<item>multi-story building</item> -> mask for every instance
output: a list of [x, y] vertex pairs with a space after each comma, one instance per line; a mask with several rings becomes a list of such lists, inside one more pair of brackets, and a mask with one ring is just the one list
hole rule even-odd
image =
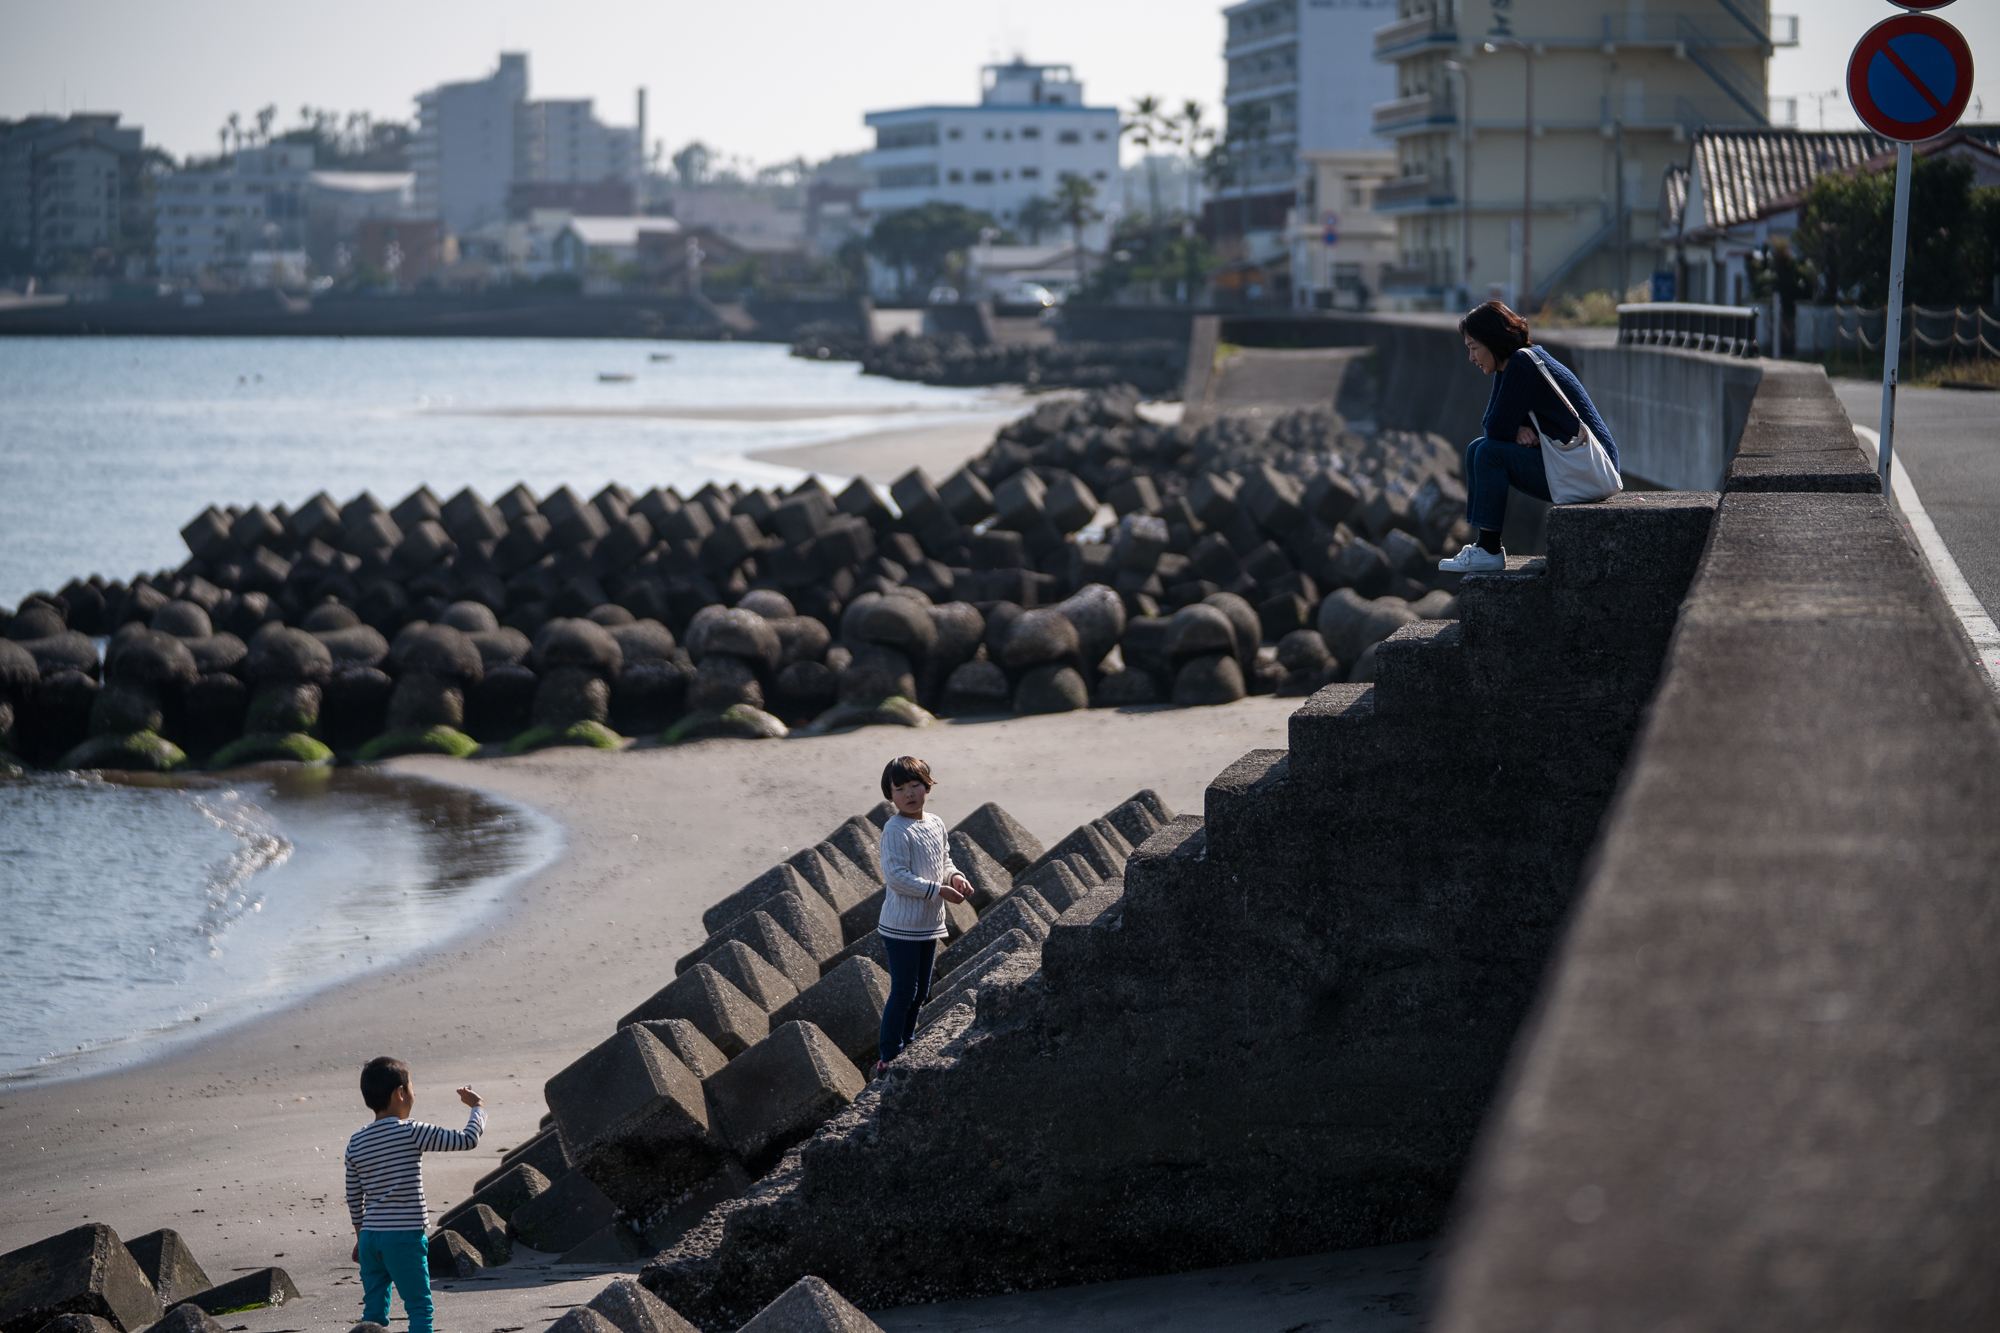
[[1299, 308], [1372, 308], [1381, 292], [1384, 273], [1397, 265], [1397, 225], [1374, 209], [1374, 196], [1383, 182], [1396, 174], [1395, 154], [1387, 150], [1354, 149], [1348, 150], [1303, 150], [1300, 154], [1301, 179], [1290, 227], [1293, 304]]
[[1380, 149], [1370, 121], [1373, 104], [1393, 94], [1392, 74], [1374, 61], [1369, 42], [1374, 29], [1395, 14], [1396, 0], [1247, 0], [1224, 9], [1226, 76], [1222, 136], [1230, 164], [1226, 179], [1217, 182], [1205, 210], [1205, 228], [1215, 235], [1242, 237], [1247, 256], [1261, 259], [1285, 249], [1286, 216], [1309, 174], [1302, 166], [1302, 153]]
[[280, 143], [240, 150], [227, 165], [215, 170], [175, 172], [157, 184], [155, 250], [157, 270], [168, 277], [189, 277], [247, 266], [253, 253], [304, 253], [306, 245], [314, 151], [311, 145]]
[[[599, 123], [588, 98], [529, 102], [527, 55], [503, 52], [496, 73], [483, 80], [443, 85], [418, 96], [418, 124], [410, 158], [416, 175], [416, 211], [440, 218], [450, 232], [467, 232], [507, 219], [511, 214], [546, 206], [554, 197], [587, 197], [590, 187], [612, 181], [631, 189], [640, 180], [641, 131]], [[523, 184], [552, 187], [525, 193], [514, 188]]]
[[64, 253], [116, 250], [132, 231], [141, 211], [142, 133], [138, 127], [119, 127], [117, 113], [80, 113], [66, 117], [35, 116], [16, 121], [0, 120], [0, 265], [25, 269], [46, 268]]
[[1752, 127], [1767, 124], [1767, 69], [1773, 47], [1797, 41], [1796, 18], [1772, 18], [1765, 0], [1401, 0], [1397, 19], [1374, 34], [1375, 59], [1395, 67], [1396, 97], [1375, 107], [1374, 130], [1395, 141], [1399, 173], [1377, 192], [1376, 208], [1397, 220], [1399, 262], [1384, 285], [1391, 304], [1418, 310], [1461, 305], [1493, 293], [1532, 310], [1559, 289], [1624, 291], [1658, 266], [1658, 186], [1670, 164], [1685, 159], [1687, 138], [1703, 127]]
[[636, 128], [606, 126], [596, 118], [591, 99], [541, 100], [523, 105], [518, 116], [513, 180], [518, 183], [635, 183], [640, 177], [640, 134]]
[[411, 150], [411, 164], [416, 177], [415, 200], [418, 213], [440, 218], [449, 231], [462, 231], [505, 218], [508, 190], [515, 178], [519, 113], [526, 100], [528, 84], [527, 56], [523, 53], [502, 53], [496, 73], [482, 80], [443, 85], [418, 95], [418, 122]]
[[[1017, 58], [1013, 63], [984, 67], [981, 102], [975, 106], [926, 106], [868, 113], [864, 122], [876, 132], [876, 147], [862, 158], [873, 183], [861, 193], [861, 210], [875, 216], [939, 200], [987, 213], [1010, 226], [1031, 198], [1053, 198], [1062, 176], [1079, 176], [1099, 191], [1095, 207], [1108, 214], [1114, 204], [1119, 145], [1119, 114], [1116, 108], [1086, 106], [1083, 87], [1068, 65], [1034, 65]], [[1083, 230], [1086, 247], [1103, 249], [1109, 222], [1101, 219]]]

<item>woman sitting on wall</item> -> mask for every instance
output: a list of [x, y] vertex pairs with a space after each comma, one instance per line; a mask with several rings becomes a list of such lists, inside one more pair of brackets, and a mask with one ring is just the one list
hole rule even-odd
[[1495, 380], [1483, 420], [1483, 435], [1466, 446], [1464, 475], [1468, 492], [1468, 522], [1479, 530], [1477, 541], [1439, 564], [1441, 570], [1466, 573], [1500, 571], [1506, 567], [1501, 538], [1510, 486], [1543, 501], [1552, 499], [1542, 445], [1543, 433], [1553, 440], [1571, 443], [1587, 425], [1616, 469], [1617, 447], [1601, 416], [1570, 369], [1533, 346], [1527, 321], [1503, 303], [1493, 299], [1471, 310], [1458, 325], [1472, 363]]

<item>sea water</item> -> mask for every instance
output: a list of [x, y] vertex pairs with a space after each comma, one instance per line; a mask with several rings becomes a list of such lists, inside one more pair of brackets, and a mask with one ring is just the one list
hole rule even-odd
[[298, 504], [322, 489], [342, 503], [366, 488], [390, 506], [421, 484], [445, 498], [469, 484], [491, 499], [521, 481], [540, 494], [565, 484], [586, 497], [612, 480], [641, 491], [657, 484], [692, 490], [709, 480], [761, 485], [797, 483], [804, 473], [750, 459], [748, 453], [982, 413], [1004, 419], [988, 393], [863, 377], [857, 364], [793, 359], [783, 346], [750, 343], [519, 339], [0, 338], [0, 606], [94, 572], [123, 581], [188, 559], [178, 531], [207, 506]]
[[442, 942], [476, 923], [518, 879], [546, 864], [560, 846], [560, 832], [545, 816], [486, 794], [388, 771], [271, 766], [219, 776], [52, 775], [0, 780], [0, 984], [0, 1083], [84, 1073], [158, 1053], [178, 1038], [205, 1034]]

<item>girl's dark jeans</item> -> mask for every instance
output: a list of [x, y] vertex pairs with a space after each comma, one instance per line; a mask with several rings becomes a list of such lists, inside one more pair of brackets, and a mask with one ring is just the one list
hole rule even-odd
[[1541, 449], [1483, 436], [1471, 442], [1465, 450], [1465, 472], [1468, 490], [1467, 520], [1475, 527], [1497, 531], [1503, 528], [1509, 486], [1541, 500], [1551, 499]]
[[937, 940], [909, 941], [883, 937], [883, 945], [888, 958], [890, 975], [889, 994], [884, 1009], [879, 1041], [880, 1059], [885, 1063], [894, 1059], [914, 1036], [920, 1012], [929, 997]]

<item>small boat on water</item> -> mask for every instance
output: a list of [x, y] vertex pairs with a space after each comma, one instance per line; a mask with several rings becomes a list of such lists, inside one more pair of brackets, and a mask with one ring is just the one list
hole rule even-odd
[[597, 375], [600, 383], [621, 383], [632, 382], [635, 378], [633, 374], [616, 372], [604, 372]]
[[674, 359], [673, 355], [669, 353], [651, 353], [650, 360], [654, 362], [669, 362]]

